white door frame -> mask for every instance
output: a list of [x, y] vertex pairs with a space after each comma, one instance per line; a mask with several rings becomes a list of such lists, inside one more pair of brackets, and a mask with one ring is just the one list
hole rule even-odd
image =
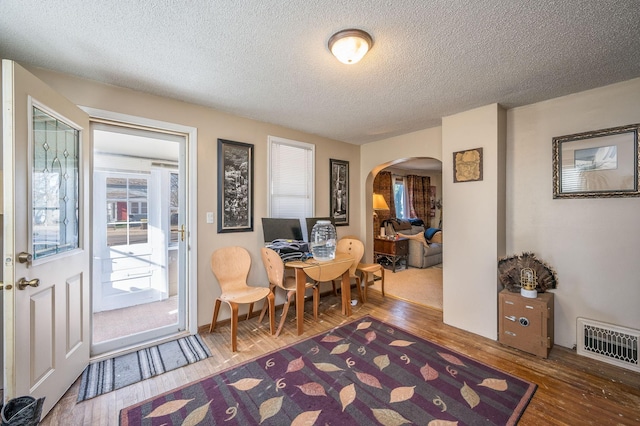
[[[197, 128], [188, 126], [130, 115], [83, 106], [78, 106], [90, 115], [90, 119], [107, 121], [163, 130], [180, 133], [187, 135], [186, 148], [186, 158], [187, 156], [185, 175], [187, 176], [186, 189], [187, 204], [186, 209], [186, 258], [184, 275], [189, 283], [186, 289], [186, 305], [187, 309], [186, 318], [186, 330], [191, 334], [197, 333], [197, 255], [196, 251], [197, 245]], [[156, 344], [163, 340], [152, 342]]]

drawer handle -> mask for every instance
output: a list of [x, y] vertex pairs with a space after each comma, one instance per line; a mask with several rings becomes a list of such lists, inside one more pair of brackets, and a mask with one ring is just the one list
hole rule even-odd
[[505, 303], [506, 304], [513, 305], [514, 303], [513, 301], [505, 300], [504, 304]]
[[534, 307], [532, 306], [526, 305], [524, 306], [528, 309], [534, 309]]
[[512, 336], [514, 336], [515, 338], [516, 334], [516, 333], [508, 331], [505, 331], [505, 334]]
[[505, 316], [505, 319], [507, 319], [514, 322], [516, 321], [516, 317], [514, 316]]

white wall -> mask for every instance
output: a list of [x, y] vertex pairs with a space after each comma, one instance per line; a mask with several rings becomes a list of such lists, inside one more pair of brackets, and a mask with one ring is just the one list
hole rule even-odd
[[514, 109], [508, 111], [507, 144], [507, 254], [513, 254], [531, 250], [557, 270], [559, 285], [555, 292], [555, 340], [558, 345], [572, 347], [576, 342], [576, 317], [584, 317], [640, 329], [640, 198], [552, 199], [552, 137], [631, 124], [640, 122], [640, 78], [628, 81]]
[[[443, 321], [448, 324], [495, 340], [497, 336], [497, 260], [503, 254], [504, 242], [498, 240], [504, 236], [504, 222], [499, 219], [505, 216], [498, 209], [504, 209], [504, 187], [501, 173], [505, 166], [501, 161], [504, 132], [500, 129], [506, 126], [504, 112], [497, 103], [443, 118], [442, 133], [443, 157], [443, 203], [447, 207], [443, 222], [444, 231], [443, 238]], [[481, 181], [453, 183], [453, 152], [483, 147], [483, 177]]]

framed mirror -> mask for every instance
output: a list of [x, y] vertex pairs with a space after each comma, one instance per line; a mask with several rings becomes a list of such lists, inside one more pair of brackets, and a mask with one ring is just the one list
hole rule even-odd
[[638, 132], [640, 128], [640, 124], [624, 126], [563, 136], [553, 138], [553, 198], [629, 197], [640, 196], [639, 186], [640, 160], [640, 152], [638, 144]]

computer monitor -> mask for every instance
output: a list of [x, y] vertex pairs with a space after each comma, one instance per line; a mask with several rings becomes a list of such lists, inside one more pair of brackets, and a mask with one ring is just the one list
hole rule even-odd
[[306, 218], [306, 230], [305, 234], [307, 239], [304, 241], [310, 242], [311, 238], [311, 232], [313, 227], [316, 223], [317, 221], [322, 220], [329, 220], [335, 227], [335, 219], [331, 217], [314, 217], [312, 218]]
[[263, 231], [265, 244], [277, 239], [303, 240], [303, 234], [300, 219], [279, 218], [262, 218]]

